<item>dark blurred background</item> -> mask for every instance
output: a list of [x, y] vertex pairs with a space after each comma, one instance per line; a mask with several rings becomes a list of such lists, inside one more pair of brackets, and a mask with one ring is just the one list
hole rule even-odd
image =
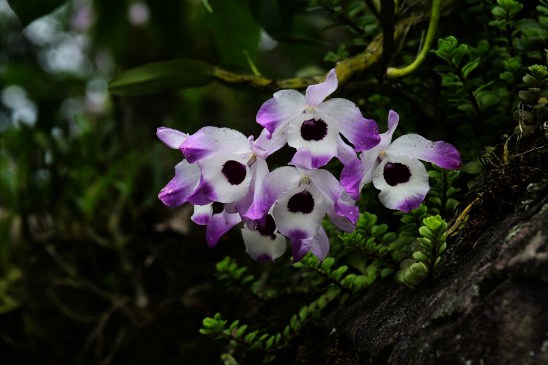
[[110, 96], [107, 83], [124, 70], [151, 62], [182, 58], [194, 58], [249, 73], [248, 59], [253, 59], [267, 75], [283, 77], [320, 73], [325, 45], [341, 35], [341, 29], [319, 32], [330, 22], [322, 13], [303, 16], [294, 24], [303, 40], [280, 45], [261, 30], [245, 1], [202, 1], [140, 0], [10, 1], [0, 0], [0, 362], [8, 364], [167, 364], [174, 363], [211, 364], [220, 359], [216, 343], [198, 334], [202, 318], [233, 304], [213, 279], [214, 264], [228, 253], [242, 257], [244, 249], [238, 230], [224, 237], [215, 251], [206, 249], [203, 228], [188, 224], [192, 207], [166, 208], [157, 198], [157, 193], [171, 178], [181, 154], [164, 146], [155, 136], [156, 128], [165, 125], [191, 133], [205, 125], [227, 126], [257, 136], [261, 128], [254, 122], [257, 109], [272, 94], [214, 83], [206, 86], [131, 97]]

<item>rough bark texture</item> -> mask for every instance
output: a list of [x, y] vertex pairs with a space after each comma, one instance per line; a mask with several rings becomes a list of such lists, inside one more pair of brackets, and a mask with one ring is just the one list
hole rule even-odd
[[[517, 200], [505, 205], [497, 205], [497, 197], [485, 197], [490, 200], [471, 213], [468, 226], [449, 242], [448, 260], [438, 277], [414, 290], [394, 285], [388, 287], [383, 283], [346, 309], [331, 316], [327, 324], [333, 329], [326, 340], [323, 358], [327, 364], [548, 364], [548, 246], [546, 238], [548, 234], [548, 200], [546, 196], [546, 174], [541, 172], [531, 181], [522, 181]], [[498, 193], [513, 193], [511, 185], [502, 184]], [[545, 165], [541, 159], [532, 161], [542, 170]], [[485, 194], [498, 192], [484, 191]]]

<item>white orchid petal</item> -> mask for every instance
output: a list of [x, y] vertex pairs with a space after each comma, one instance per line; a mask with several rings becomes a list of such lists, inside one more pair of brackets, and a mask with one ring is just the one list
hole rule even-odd
[[359, 109], [354, 103], [349, 100], [340, 98], [335, 98], [326, 101], [315, 108], [317, 115], [332, 125], [353, 145], [356, 151], [361, 151], [371, 149], [379, 143], [380, 139], [378, 127], [375, 121], [363, 117]]
[[[286, 238], [275, 230], [274, 226], [270, 227], [266, 227], [267, 231], [263, 229], [250, 229], [247, 227], [242, 227], [242, 235], [246, 249], [246, 253], [251, 256], [254, 260], [261, 261], [272, 261], [283, 255], [286, 249]], [[273, 221], [266, 226], [273, 225], [274, 221], [270, 215], [265, 218]]]
[[308, 86], [306, 90], [306, 101], [309, 106], [317, 106], [338, 88], [338, 82], [337, 75], [335, 69], [331, 69], [327, 75], [325, 80], [318, 84]]
[[238, 201], [248, 193], [251, 181], [251, 174], [250, 169], [247, 165], [247, 158], [237, 155], [228, 155], [218, 156], [216, 155], [212, 157], [201, 159], [198, 163], [200, 167], [204, 181], [210, 188], [206, 194], [209, 199], [223, 203], [230, 203]]
[[374, 172], [373, 181], [374, 186], [381, 191], [379, 197], [382, 204], [391, 209], [395, 209], [408, 212], [418, 207], [424, 199], [429, 190], [428, 174], [424, 166], [419, 160], [404, 156], [389, 156], [382, 161], [376, 168]]
[[300, 172], [294, 167], [290, 166], [285, 166], [276, 169], [267, 174], [264, 181], [263, 190], [263, 196], [257, 199], [258, 208], [257, 209], [257, 215], [262, 217], [282, 195], [285, 192], [298, 186], [301, 176]]
[[241, 216], [237, 213], [229, 213], [223, 210], [221, 213], [213, 214], [209, 223], [206, 229], [206, 241], [209, 247], [214, 247], [217, 243], [221, 236], [223, 235], [235, 225], [241, 222]]
[[392, 142], [386, 151], [387, 153], [395, 155], [404, 155], [425, 161], [434, 163], [442, 168], [451, 169], [455, 169], [460, 168], [461, 164], [460, 154], [456, 148], [447, 142], [441, 141], [433, 142], [417, 134], [408, 134], [398, 138]]
[[272, 212], [278, 231], [292, 239], [298, 238], [303, 239], [314, 236], [321, 224], [321, 221], [327, 211], [325, 203], [321, 193], [316, 188], [311, 185], [299, 186], [283, 193], [273, 206]]
[[189, 135], [185, 133], [181, 132], [177, 130], [165, 127], [159, 127], [157, 130], [157, 135], [160, 140], [164, 143], [171, 148], [175, 149], [179, 149], [179, 148]]
[[195, 223], [199, 225], [205, 225], [209, 224], [210, 221], [213, 214], [213, 208], [212, 204], [208, 204], [204, 205], [194, 205], [194, 211], [192, 217], [191, 215], [191, 220]]
[[190, 164], [188, 161], [184, 160], [175, 166], [175, 176], [158, 194], [159, 199], [167, 206], [179, 206], [186, 202], [189, 197], [195, 192], [199, 185], [200, 181], [200, 168], [194, 164]]
[[331, 220], [336, 226], [344, 231], [349, 232], [353, 231], [359, 215], [359, 210], [355, 203], [343, 188], [339, 182], [329, 171], [320, 169], [316, 170], [312, 170], [308, 172], [311, 182], [324, 196], [326, 202], [327, 212]]
[[181, 150], [189, 162], [196, 162], [204, 158], [209, 157], [213, 154], [251, 154], [252, 150], [248, 138], [238, 131], [229, 128], [207, 127], [203, 127], [195, 133], [186, 138], [180, 147]]
[[272, 98], [263, 103], [259, 110], [256, 118], [257, 122], [271, 133], [274, 133], [276, 129], [286, 124], [289, 120], [303, 112], [307, 107], [305, 98], [301, 93], [296, 90], [281, 90], [273, 94], [273, 98]]
[[[314, 168], [320, 167], [326, 164], [332, 158], [337, 155], [338, 145], [339, 133], [335, 125], [330, 125], [319, 119], [316, 119], [309, 116], [305, 116], [290, 122], [288, 130], [288, 145], [298, 150], [295, 164], [301, 164], [303, 150], [310, 154], [310, 158], [315, 161], [313, 165]], [[317, 127], [312, 124], [321, 126]]]
[[256, 158], [255, 162], [250, 166], [251, 176], [252, 176], [249, 189], [246, 195], [236, 203], [236, 210], [244, 217], [251, 219], [258, 219], [263, 217], [268, 208], [264, 208], [262, 205], [265, 199], [264, 196], [264, 185], [265, 179], [269, 172], [266, 161], [260, 158]]
[[253, 141], [252, 144], [253, 153], [257, 156], [261, 158], [265, 159], [272, 154], [284, 146], [287, 142], [287, 132], [288, 126], [284, 126], [276, 129], [272, 134], [267, 129], [263, 129], [257, 140]]
[[291, 240], [292, 254], [294, 263], [300, 261], [308, 252], [312, 252], [318, 259], [322, 260], [326, 257], [329, 252], [330, 245], [329, 244], [329, 240], [326, 233], [324, 229], [320, 226], [318, 230], [314, 236], [306, 239], [295, 238]]

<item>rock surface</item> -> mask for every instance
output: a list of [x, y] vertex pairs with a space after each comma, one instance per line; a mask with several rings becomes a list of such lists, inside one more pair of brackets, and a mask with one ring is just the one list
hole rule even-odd
[[326, 364], [493, 364], [548, 364], [548, 204], [545, 176], [535, 194], [527, 194], [535, 185], [527, 184], [517, 201], [513, 202], [505, 212], [497, 211], [496, 199], [471, 210], [468, 225], [455, 238], [448, 240], [447, 262], [438, 277], [414, 290], [394, 285], [381, 285], [366, 293], [364, 297], [329, 317], [327, 324], [332, 330], [325, 344], [322, 357]]

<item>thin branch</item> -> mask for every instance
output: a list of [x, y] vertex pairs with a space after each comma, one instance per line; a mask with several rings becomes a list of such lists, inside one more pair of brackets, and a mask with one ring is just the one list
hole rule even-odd
[[[248, 74], [244, 75], [225, 70], [221, 68], [214, 67], [213, 74], [219, 81], [230, 84], [238, 84], [250, 86], [255, 88], [273, 91], [284, 89], [303, 89], [310, 85], [320, 82], [326, 76], [321, 76], [298, 78], [281, 79], [277, 80]], [[381, 60], [383, 48], [383, 37], [381, 33], [375, 37], [366, 47], [365, 51], [351, 58], [343, 60], [338, 62], [335, 67], [339, 83], [339, 85], [346, 84], [353, 76], [362, 74], [377, 65]], [[397, 42], [403, 37], [407, 29], [421, 19], [419, 16], [410, 16], [398, 22], [394, 27], [394, 41]]]
[[432, 44], [436, 33], [440, 17], [441, 0], [432, 0], [432, 8], [430, 20], [424, 44], [419, 54], [413, 62], [409, 65], [405, 67], [401, 68], [388, 68], [387, 73], [387, 77], [391, 79], [402, 77], [407, 75], [415, 71], [422, 63], [430, 50]]

